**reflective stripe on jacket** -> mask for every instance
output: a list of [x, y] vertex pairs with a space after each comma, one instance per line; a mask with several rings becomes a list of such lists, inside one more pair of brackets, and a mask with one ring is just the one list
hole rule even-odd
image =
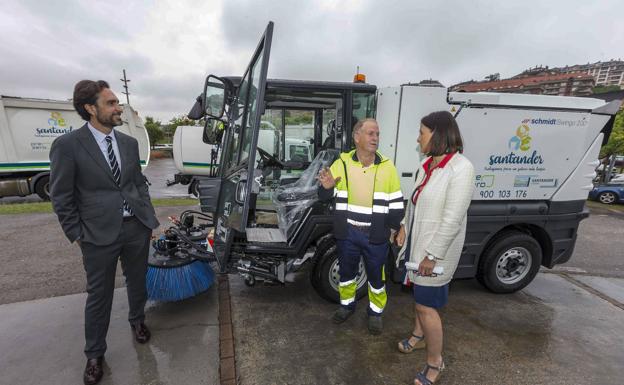
[[331, 165], [330, 170], [334, 178], [342, 177], [333, 189], [325, 189], [319, 185], [319, 198], [324, 201], [335, 197], [334, 230], [335, 239], [345, 239], [347, 235], [347, 227], [348, 223], [358, 226], [370, 226], [369, 233], [369, 239], [371, 243], [381, 243], [389, 241], [390, 229], [398, 230], [404, 214], [403, 196], [401, 192], [400, 181], [395, 167], [392, 161], [388, 158], [376, 153], [374, 164], [365, 170], [374, 173], [372, 193], [369, 203], [354, 200], [354, 192], [359, 186], [349, 179], [349, 170], [357, 167], [362, 169], [362, 165], [357, 158], [356, 151], [353, 150], [347, 153], [341, 153], [339, 158]]

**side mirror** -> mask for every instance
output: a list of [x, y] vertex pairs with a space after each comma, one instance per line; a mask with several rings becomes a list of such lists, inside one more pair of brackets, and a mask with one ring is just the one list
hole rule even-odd
[[207, 144], [216, 145], [221, 143], [222, 138], [224, 131], [224, 124], [222, 121], [215, 119], [207, 119], [204, 128], [202, 137], [202, 141]]
[[223, 115], [225, 107], [225, 103], [227, 96], [227, 89], [223, 80], [213, 75], [209, 75], [206, 80], [202, 97], [202, 104], [206, 116], [217, 119], [220, 119]]

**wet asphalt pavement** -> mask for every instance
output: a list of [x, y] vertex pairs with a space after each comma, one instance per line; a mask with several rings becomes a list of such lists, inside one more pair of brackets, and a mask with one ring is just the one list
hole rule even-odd
[[[624, 310], [575, 285], [561, 275], [540, 273], [526, 289], [510, 295], [498, 295], [487, 292], [474, 280], [454, 281], [451, 286], [448, 305], [441, 311], [444, 327], [444, 357], [447, 369], [442, 374], [443, 384], [521, 385], [526, 384], [594, 384], [598, 385], [621, 384], [624, 373], [624, 334], [622, 330]], [[360, 300], [355, 314], [342, 325], [334, 325], [330, 318], [336, 306], [320, 299], [305, 281], [296, 282], [286, 290], [281, 287], [247, 288], [242, 281], [230, 278], [237, 365], [241, 385], [266, 384], [411, 384], [417, 371], [423, 368], [426, 353], [421, 350], [406, 355], [397, 350], [397, 342], [409, 336], [413, 326], [413, 302], [410, 295], [401, 291], [397, 285], [389, 285], [389, 300], [384, 316], [384, 333], [379, 336], [370, 336], [367, 330], [366, 315], [367, 300]], [[605, 281], [624, 289], [624, 279]]]
[[152, 198], [189, 197], [188, 190], [188, 185], [184, 185], [178, 184], [167, 187], [165, 182], [168, 180], [174, 180], [174, 175], [179, 172], [175, 167], [173, 158], [164, 158], [160, 159], [152, 159], [145, 170], [144, 173], [150, 183], [150, 194]]

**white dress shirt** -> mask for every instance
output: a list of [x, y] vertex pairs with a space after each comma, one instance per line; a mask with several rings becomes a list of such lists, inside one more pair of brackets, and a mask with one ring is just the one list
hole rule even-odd
[[[118, 146], [115, 135], [115, 130], [113, 129], [110, 134], [107, 135], [98, 130], [94, 127], [88, 122], [87, 126], [94, 137], [98, 145], [107, 164], [108, 164], [112, 172], [112, 167], [109, 160], [108, 155], [108, 144], [105, 137], [110, 136], [112, 139], [112, 145], [120, 171], [121, 171], [122, 160], [120, 154]], [[123, 214], [124, 217], [132, 215], [131, 213], [124, 209]]]

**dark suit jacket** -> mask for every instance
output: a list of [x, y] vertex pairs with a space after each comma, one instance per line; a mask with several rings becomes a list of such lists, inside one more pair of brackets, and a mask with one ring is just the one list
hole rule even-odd
[[115, 135], [121, 158], [121, 176], [120, 187], [116, 184], [110, 167], [91, 132], [86, 124], [79, 129], [58, 137], [51, 146], [50, 155], [51, 168], [50, 177], [50, 194], [53, 208], [68, 239], [72, 242], [78, 239], [98, 245], [109, 245], [117, 239], [122, 224], [124, 198], [136, 216], [147, 228], [156, 229], [159, 224], [149, 197], [148, 187], [141, 171], [138, 143], [135, 138], [115, 130]]

